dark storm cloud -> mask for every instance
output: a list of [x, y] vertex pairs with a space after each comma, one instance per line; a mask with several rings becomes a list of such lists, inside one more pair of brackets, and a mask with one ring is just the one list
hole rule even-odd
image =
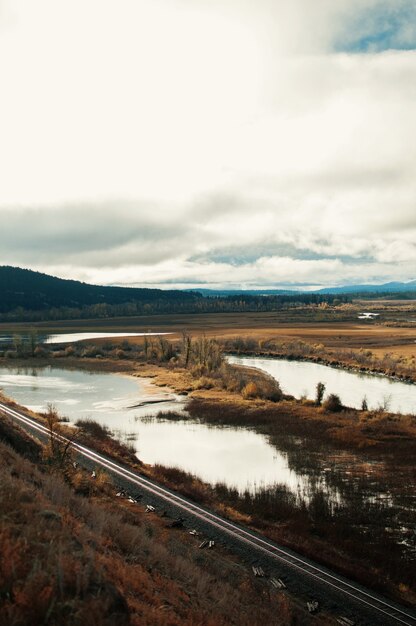
[[[362, 255], [330, 254], [332, 253], [323, 254], [307, 248], [301, 248], [289, 243], [276, 243], [267, 245], [255, 245], [248, 247], [232, 246], [226, 249], [216, 249], [203, 254], [198, 254], [189, 258], [189, 262], [201, 263], [210, 262], [228, 264], [233, 267], [253, 263], [258, 259], [262, 257], [283, 257], [306, 261], [326, 259], [337, 259], [347, 266], [364, 262], [374, 262], [374, 258], [366, 255]], [[321, 247], [325, 246], [326, 242], [321, 242]], [[329, 241], [326, 245], [329, 246]]]
[[153, 263], [171, 257], [186, 231], [183, 224], [173, 221], [158, 219], [158, 209], [114, 202], [99, 205], [85, 204], [57, 208], [49, 207], [30, 209], [3, 209], [1, 214], [2, 228], [1, 257], [3, 262], [32, 262], [61, 264], [71, 262], [81, 263], [86, 266], [106, 263], [116, 267], [130, 262]]

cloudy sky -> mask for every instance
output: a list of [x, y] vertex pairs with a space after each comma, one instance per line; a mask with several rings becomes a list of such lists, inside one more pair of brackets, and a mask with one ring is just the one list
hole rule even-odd
[[97, 283], [112, 284], [251, 287], [293, 285], [324, 285], [416, 279], [416, 0], [35, 0], [0, 0], [0, 262]]

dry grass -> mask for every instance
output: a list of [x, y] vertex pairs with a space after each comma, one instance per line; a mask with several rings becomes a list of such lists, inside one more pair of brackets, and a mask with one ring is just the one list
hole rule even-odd
[[[22, 457], [12, 448], [0, 441], [0, 622], [1, 626], [40, 626], [44, 624], [74, 625], [93, 622], [97, 626], [147, 625], [174, 626], [215, 626], [224, 624], [303, 624], [303, 612], [294, 607], [287, 597], [266, 593], [264, 585], [256, 585], [246, 571], [223, 553], [200, 553], [194, 539], [178, 532], [168, 531], [164, 522], [155, 518], [151, 522], [138, 505], [124, 504], [108, 495], [108, 490], [97, 489], [94, 498], [81, 497], [57, 475], [45, 474], [29, 460]], [[316, 620], [317, 624], [330, 624], [330, 620], [323, 616]]]
[[[364, 493], [360, 497], [352, 487], [348, 499], [345, 485], [343, 488], [343, 503], [332, 500], [319, 484], [313, 487], [308, 497], [294, 493], [283, 484], [260, 488], [254, 493], [247, 491], [242, 493], [223, 484], [212, 486], [203, 483], [193, 475], [173, 467], [154, 466], [152, 476], [196, 501], [204, 503], [234, 521], [248, 525], [280, 543], [289, 547], [369, 587], [391, 594], [402, 601], [411, 604], [416, 604], [416, 592], [413, 573], [413, 561], [408, 558], [403, 558], [401, 550], [389, 532], [389, 528], [395, 515], [400, 514], [400, 507], [390, 511], [388, 507], [381, 507], [377, 501], [369, 502]], [[342, 487], [342, 477], [338, 484]]]

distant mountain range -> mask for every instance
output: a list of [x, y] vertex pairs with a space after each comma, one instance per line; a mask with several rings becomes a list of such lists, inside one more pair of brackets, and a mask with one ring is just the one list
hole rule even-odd
[[[401, 282], [392, 282], [379, 285], [352, 285], [320, 289], [315, 291], [280, 289], [216, 290], [202, 289], [191, 291], [93, 285], [73, 280], [66, 280], [30, 270], [7, 266], [0, 266], [0, 316], [17, 310], [32, 311], [48, 311], [53, 320], [52, 309], [60, 309], [59, 316], [65, 315], [64, 307], [75, 311], [93, 307], [87, 315], [108, 316], [142, 314], [158, 312], [193, 312], [253, 310], [272, 310], [287, 301], [320, 302], [327, 295], [332, 299], [338, 294], [347, 296], [358, 295], [382, 295], [401, 294], [416, 298], [416, 280], [405, 283]], [[17, 312], [11, 319], [21, 319], [21, 314]]]
[[244, 289], [239, 290], [229, 289], [231, 290], [223, 289], [224, 290], [218, 289], [219, 290], [211, 289], [200, 288], [191, 290], [195, 292], [207, 297], [223, 297], [243, 295], [263, 296], [272, 295], [291, 295], [299, 293], [304, 293], [300, 291], [277, 289]]
[[111, 305], [116, 305], [132, 302], [147, 303], [151, 304], [156, 302], [175, 303], [192, 303], [203, 297], [198, 294], [184, 291], [138, 288], [101, 286], [92, 285], [77, 281], [58, 278], [30, 270], [7, 266], [0, 266], [0, 313], [11, 311], [20, 307], [26, 310], [40, 311], [57, 307], [64, 307], [77, 308], [104, 303]]
[[384, 294], [408, 292], [416, 292], [416, 280], [408, 282], [390, 282], [378, 285], [370, 284], [360, 284], [346, 285], [338, 287], [331, 287], [312, 290], [300, 289], [255, 289], [237, 290], [196, 289], [195, 291], [207, 297], [222, 297], [242, 295], [252, 295], [256, 296], [279, 295], [314, 294], [326, 294], [330, 295], [341, 294], [356, 294], [365, 293]]
[[347, 293], [389, 293], [412, 292], [416, 291], [416, 280], [408, 282], [390, 282], [379, 285], [363, 284], [340, 286], [342, 287], [325, 288], [315, 291], [315, 293], [328, 294]]

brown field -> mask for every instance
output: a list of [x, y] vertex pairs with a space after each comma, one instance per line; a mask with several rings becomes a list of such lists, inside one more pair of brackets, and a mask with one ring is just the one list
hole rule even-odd
[[[105, 332], [173, 332], [171, 339], [177, 339], [184, 330], [195, 336], [202, 335], [224, 339], [231, 339], [239, 336], [252, 337], [258, 340], [279, 339], [283, 341], [297, 339], [314, 344], [321, 344], [328, 348], [346, 348], [371, 350], [378, 358], [389, 352], [396, 357], [403, 356], [407, 357], [416, 356], [416, 304], [404, 301], [394, 302], [362, 303], [324, 310], [305, 307], [272, 312], [157, 315], [104, 319], [82, 320], [68, 320], [52, 322], [0, 324], [0, 332], [9, 333], [36, 328], [39, 333], [90, 331]], [[357, 321], [357, 314], [364, 310], [381, 311], [380, 318], [376, 321]], [[142, 343], [142, 338], [129, 338], [129, 342]]]

